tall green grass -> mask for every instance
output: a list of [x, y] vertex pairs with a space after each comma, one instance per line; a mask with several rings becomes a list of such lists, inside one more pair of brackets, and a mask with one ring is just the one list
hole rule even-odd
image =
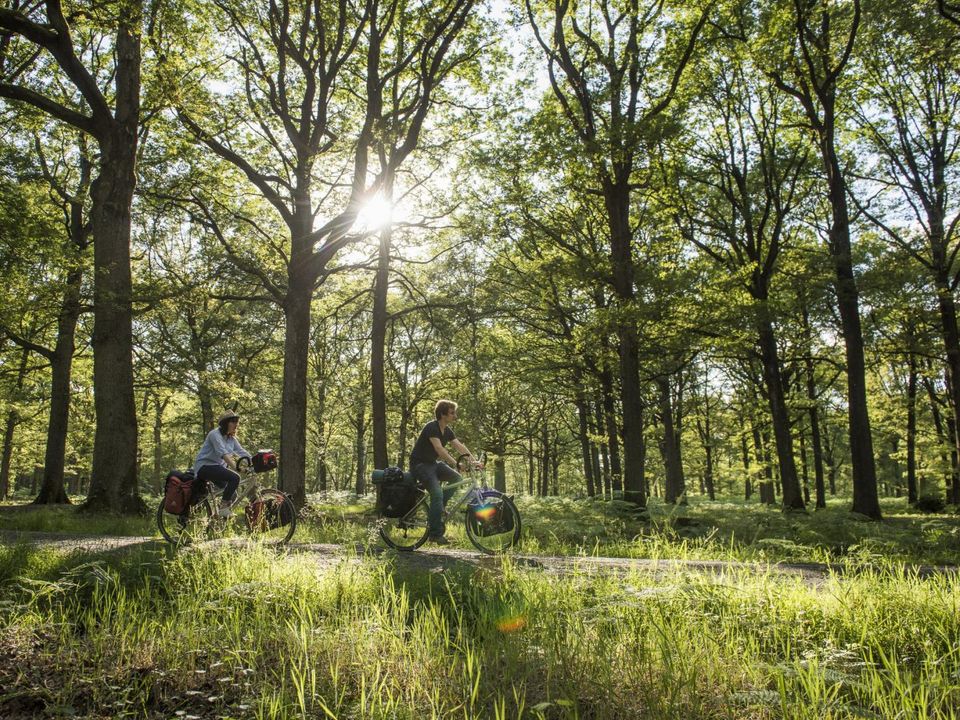
[[353, 556], [323, 566], [307, 555], [277, 555], [259, 547], [230, 548], [202, 546], [175, 553], [153, 550], [101, 555], [67, 554], [22, 547], [0, 547], [0, 716], [67, 714], [85, 717], [402, 718], [957, 718], [960, 696], [960, 581], [952, 574], [922, 579], [892, 563], [851, 576], [830, 576], [814, 586], [774, 574], [732, 570], [719, 577], [677, 572], [664, 582], [648, 575], [562, 575], [525, 568], [507, 558], [488, 571], [457, 564], [442, 571], [403, 571], [388, 558]]

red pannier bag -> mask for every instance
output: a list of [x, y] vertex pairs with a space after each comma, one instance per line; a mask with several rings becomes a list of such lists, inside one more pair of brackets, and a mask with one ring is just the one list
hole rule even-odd
[[177, 471], [171, 471], [166, 478], [164, 501], [164, 511], [171, 514], [183, 514], [188, 508], [193, 495], [193, 489], [195, 478], [192, 473], [185, 473]]
[[245, 508], [245, 514], [249, 527], [251, 531], [263, 531], [265, 528], [265, 502], [261, 499], [256, 499]]

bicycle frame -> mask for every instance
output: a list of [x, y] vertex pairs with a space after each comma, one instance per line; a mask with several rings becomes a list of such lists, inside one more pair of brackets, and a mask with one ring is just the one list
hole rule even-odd
[[[251, 496], [262, 489], [258, 481], [258, 475], [251, 469], [237, 470], [241, 477], [236, 489], [235, 502], [239, 502], [244, 496], [249, 495]], [[211, 482], [207, 482], [207, 496], [215, 513], [218, 511], [222, 503], [222, 496], [225, 490], [225, 486], [221, 487]]]
[[[440, 486], [445, 492], [452, 489], [456, 490], [455, 494], [444, 504], [443, 517], [449, 518], [462, 509], [464, 513], [472, 502], [479, 504], [483, 501], [483, 492], [495, 490], [485, 483], [485, 471], [466, 469], [461, 480], [453, 483], [444, 483]], [[418, 488], [422, 495], [414, 507], [422, 503], [430, 503], [430, 498], [428, 490], [418, 483]], [[458, 490], [463, 486], [469, 486], [463, 491]]]
[[[449, 496], [441, 516], [445, 523], [461, 514], [465, 524], [466, 537], [480, 551], [490, 554], [495, 554], [505, 551], [518, 542], [521, 525], [520, 515], [511, 498], [487, 484], [482, 467], [472, 467], [465, 469], [461, 480], [441, 484], [442, 495]], [[401, 551], [415, 550], [428, 540], [429, 510], [431, 499], [430, 492], [418, 483], [417, 490], [419, 494], [408, 511], [402, 516], [380, 516], [377, 522], [377, 531], [387, 545]], [[504, 511], [510, 515], [507, 523], [501, 521]]]

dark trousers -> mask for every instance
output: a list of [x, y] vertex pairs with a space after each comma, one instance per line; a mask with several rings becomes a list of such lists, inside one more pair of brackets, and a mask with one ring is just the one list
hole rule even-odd
[[227, 467], [218, 465], [204, 465], [198, 470], [197, 477], [199, 480], [212, 483], [220, 488], [224, 488], [223, 499], [227, 503], [232, 502], [240, 480], [240, 475]]
[[444, 507], [451, 496], [456, 492], [456, 488], [441, 488], [441, 482], [457, 482], [462, 479], [461, 475], [444, 463], [438, 462], [417, 464], [412, 470], [414, 477], [426, 488], [430, 495], [430, 503], [428, 513], [428, 519], [429, 535], [434, 536], [442, 535], [444, 531], [442, 516]]

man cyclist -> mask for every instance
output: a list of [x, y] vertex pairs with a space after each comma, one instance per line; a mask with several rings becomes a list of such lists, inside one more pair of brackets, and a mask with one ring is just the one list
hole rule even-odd
[[229, 516], [236, 498], [236, 491], [240, 478], [237, 468], [237, 461], [240, 457], [251, 458], [250, 454], [242, 447], [236, 437], [236, 432], [240, 417], [237, 413], [228, 410], [221, 415], [217, 426], [208, 433], [196, 459], [193, 470], [198, 480], [212, 483], [218, 487], [224, 488], [222, 504], [219, 511], [221, 517]]
[[[452, 492], [441, 490], [441, 482], [455, 482], [462, 479], [459, 473], [452, 467], [456, 465], [456, 458], [444, 447], [448, 442], [476, 468], [482, 468], [482, 464], [475, 460], [467, 447], [457, 439], [451, 426], [457, 419], [457, 403], [447, 400], [439, 400], [435, 407], [435, 420], [429, 422], [423, 427], [410, 455], [410, 471], [428, 491], [430, 495], [430, 502], [428, 514], [428, 540], [441, 545], [449, 544], [449, 540], [445, 537], [442, 517], [443, 509]], [[446, 464], [438, 461], [443, 460]]]

